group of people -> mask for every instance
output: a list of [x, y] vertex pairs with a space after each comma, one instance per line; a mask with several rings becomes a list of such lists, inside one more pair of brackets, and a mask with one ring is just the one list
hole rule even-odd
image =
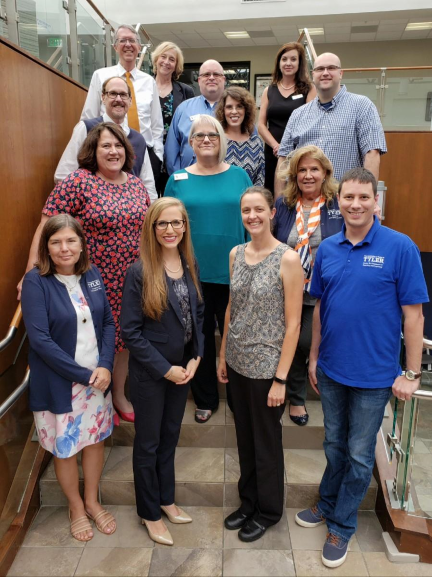
[[[161, 513], [172, 523], [190, 523], [193, 519], [175, 503], [174, 457], [190, 385], [196, 405], [195, 420], [204, 424], [219, 407], [217, 380], [227, 385], [227, 401], [234, 415], [240, 463], [240, 508], [225, 519], [225, 525], [247, 543], [258, 539], [283, 516], [284, 470], [281, 418], [288, 400], [290, 419], [299, 426], [307, 425], [306, 391], [308, 381], [322, 397], [327, 465], [316, 506], [298, 513], [295, 521], [305, 528], [327, 523], [328, 533], [321, 558], [328, 568], [344, 563], [349, 540], [356, 530], [357, 510], [371, 479], [377, 431], [391, 393], [407, 400], [418, 387], [423, 335], [422, 304], [428, 300], [418, 249], [410, 239], [381, 225], [376, 213], [379, 158], [386, 150], [384, 134], [374, 105], [365, 97], [351, 94], [341, 85], [342, 69], [336, 54], [322, 54], [315, 61], [310, 82], [302, 45], [288, 42], [277, 53], [272, 85], [264, 92], [257, 129], [255, 103], [248, 90], [226, 87], [223, 68], [215, 59], [204, 62], [199, 71], [200, 96], [179, 81], [184, 59], [177, 45], [164, 41], [153, 53], [155, 80], [135, 67], [140, 40], [132, 26], [121, 25], [114, 36], [119, 65], [95, 71], [82, 115], [56, 170], [56, 186], [47, 199], [32, 243], [21, 298], [30, 345], [30, 403], [41, 445], [53, 454], [57, 478], [68, 500], [72, 535], [81, 542], [91, 540], [95, 528], [108, 535], [116, 530], [115, 518], [98, 503], [98, 485], [103, 465], [103, 443], [120, 417], [135, 424], [133, 462], [137, 511], [152, 540], [170, 546], [174, 542]], [[398, 353], [403, 312], [407, 370], [401, 374]], [[81, 451], [85, 497], [80, 496], [76, 455]], [[216, 322], [223, 339], [217, 365], [215, 338]], [[130, 402], [123, 392], [128, 372]]]

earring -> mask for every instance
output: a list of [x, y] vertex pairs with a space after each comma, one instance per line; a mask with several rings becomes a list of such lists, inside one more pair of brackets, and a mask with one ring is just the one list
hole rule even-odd
[[323, 183], [324, 183], [326, 179], [324, 178], [322, 182]]

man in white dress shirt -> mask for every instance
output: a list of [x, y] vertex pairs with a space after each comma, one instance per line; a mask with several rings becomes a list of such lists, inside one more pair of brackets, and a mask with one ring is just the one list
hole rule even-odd
[[127, 121], [127, 115], [131, 101], [128, 86], [124, 78], [114, 77], [105, 81], [102, 88], [102, 102], [105, 112], [98, 117], [98, 121], [86, 126], [89, 120], [79, 122], [75, 127], [71, 138], [60, 160], [54, 175], [55, 182], [61, 181], [69, 174], [78, 169], [77, 155], [92, 125], [101, 122], [112, 122], [118, 124], [129, 138], [136, 154], [136, 160], [133, 171], [142, 181], [148, 192], [151, 202], [157, 199], [157, 195], [151, 163], [143, 136], [129, 128]]
[[[96, 118], [105, 112], [105, 106], [101, 102], [102, 86], [105, 80], [113, 76], [128, 77], [132, 87], [132, 104], [129, 111], [128, 126], [140, 131], [146, 141], [155, 179], [158, 180], [163, 157], [163, 123], [158, 91], [154, 78], [136, 68], [136, 60], [141, 47], [140, 39], [134, 28], [130, 25], [122, 24], [117, 28], [114, 38], [114, 50], [119, 54], [119, 63], [114, 66], [99, 69], [94, 72], [80, 120]], [[131, 119], [131, 114], [138, 114], [137, 127]]]

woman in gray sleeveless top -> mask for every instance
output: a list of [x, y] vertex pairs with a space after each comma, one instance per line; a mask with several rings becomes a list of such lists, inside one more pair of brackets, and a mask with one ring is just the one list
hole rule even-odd
[[250, 542], [260, 538], [268, 527], [278, 522], [282, 516], [284, 492], [284, 467], [281, 418], [285, 408], [286, 380], [299, 337], [303, 290], [303, 272], [298, 254], [272, 236], [270, 224], [275, 212], [271, 192], [261, 187], [250, 187], [241, 198], [241, 210], [243, 223], [251, 238], [249, 243], [235, 247], [230, 254], [230, 299], [225, 318], [225, 328], [221, 347], [218, 377], [221, 382], [229, 382], [231, 388], [241, 473], [238, 486], [242, 506], [224, 520], [226, 528], [232, 530], [239, 529], [239, 540]]

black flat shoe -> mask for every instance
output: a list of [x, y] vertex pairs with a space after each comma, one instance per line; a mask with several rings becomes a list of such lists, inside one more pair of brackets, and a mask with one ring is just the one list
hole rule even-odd
[[249, 519], [250, 518], [239, 511], [241, 510], [237, 510], [232, 513], [226, 518], [225, 517], [224, 523], [225, 527], [229, 530], [237, 530], [244, 526]]
[[266, 527], [260, 525], [256, 520], [250, 519], [239, 532], [238, 535], [239, 539], [244, 542], [252, 542], [259, 539], [264, 535], [266, 531]]
[[305, 406], [305, 411], [307, 412], [303, 415], [297, 416], [289, 414], [289, 418], [290, 418], [292, 422], [299, 426], [304, 426], [308, 423], [309, 417]]

